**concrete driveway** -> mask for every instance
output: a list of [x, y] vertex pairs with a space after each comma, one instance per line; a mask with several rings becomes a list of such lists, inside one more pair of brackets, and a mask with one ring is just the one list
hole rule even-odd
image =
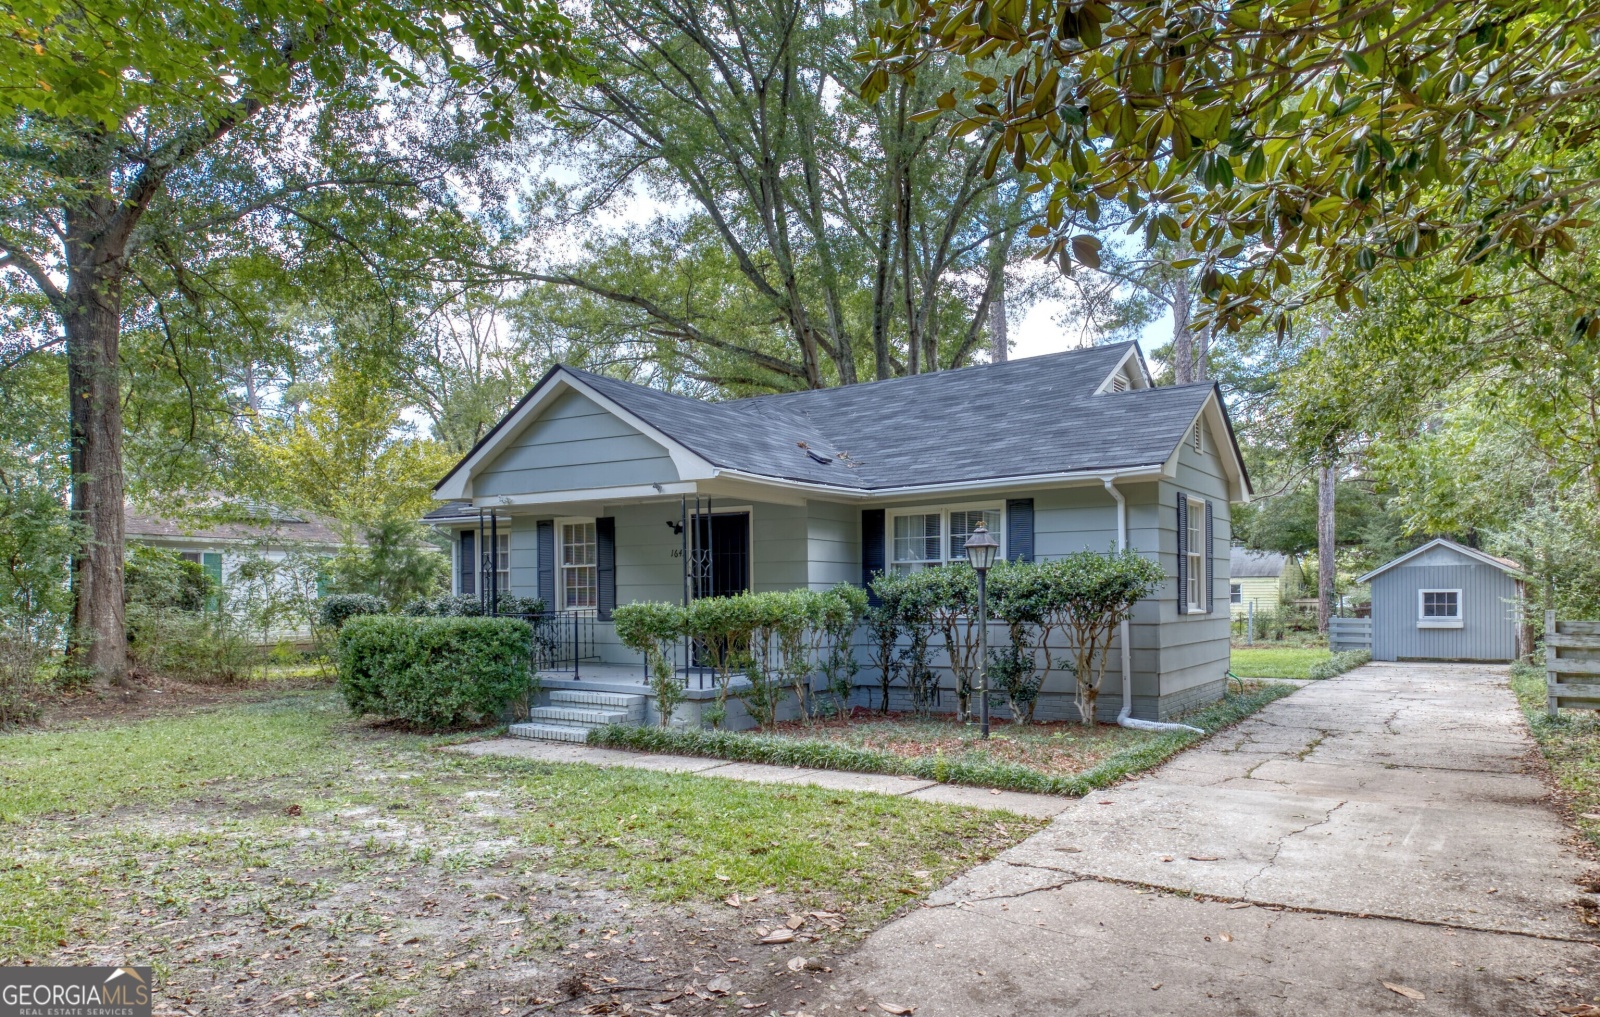
[[1080, 801], [1038, 835], [944, 888], [924, 907], [874, 933], [800, 1009], [807, 1013], [895, 1012], [913, 1006], [918, 1017], [980, 1017], [984, 1015], [1551, 1014], [1590, 1002], [1600, 1016], [1600, 930], [1579, 920], [1580, 882], [1591, 868], [1573, 848], [1573, 834], [1548, 803], [1537, 755], [1500, 667], [1372, 663], [1344, 676], [1310, 685], [1145, 777]]

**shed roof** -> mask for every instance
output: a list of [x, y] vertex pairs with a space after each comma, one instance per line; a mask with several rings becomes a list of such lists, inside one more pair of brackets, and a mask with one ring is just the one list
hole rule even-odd
[[1236, 546], [1231, 549], [1230, 578], [1277, 578], [1281, 576], [1288, 561], [1287, 556], [1281, 553], [1248, 549]]
[[714, 467], [761, 478], [821, 485], [859, 492], [1165, 464], [1209, 400], [1216, 396], [1225, 434], [1214, 436], [1235, 459], [1244, 491], [1249, 483], [1214, 382], [1100, 393], [1107, 378], [1127, 359], [1138, 356], [1136, 344], [1118, 343], [1011, 361], [825, 389], [714, 402], [687, 397], [564, 366], [556, 367], [436, 486], [436, 490], [488, 448], [534, 396], [561, 377], [601, 396]]
[[1368, 583], [1376, 577], [1417, 557], [1435, 548], [1442, 548], [1483, 564], [1489, 565], [1518, 578], [1526, 578], [1519, 563], [1508, 558], [1492, 555], [1441, 537], [1430, 541], [1415, 549], [1394, 559], [1359, 577], [1357, 582]]

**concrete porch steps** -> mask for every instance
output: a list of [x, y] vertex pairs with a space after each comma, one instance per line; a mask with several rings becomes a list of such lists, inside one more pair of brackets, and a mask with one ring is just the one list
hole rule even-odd
[[645, 721], [646, 696], [585, 690], [552, 690], [548, 695], [548, 705], [532, 708], [528, 722], [510, 725], [509, 732], [512, 737], [542, 740], [584, 743], [590, 730], [612, 724], [641, 724]]

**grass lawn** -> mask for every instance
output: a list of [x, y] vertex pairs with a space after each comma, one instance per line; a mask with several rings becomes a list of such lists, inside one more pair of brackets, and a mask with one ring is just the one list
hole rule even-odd
[[[1205, 736], [1189, 732], [1146, 732], [1100, 724], [1087, 728], [1077, 724], [996, 725], [988, 742], [982, 740], [976, 725], [963, 725], [946, 718], [868, 717], [847, 723], [787, 724], [760, 734], [649, 728], [607, 728], [590, 735], [591, 744], [825, 769], [900, 774], [969, 785], [1054, 794], [1080, 795], [1151, 767]], [[1297, 688], [1283, 683], [1250, 682], [1243, 691], [1181, 719], [1211, 734]]]
[[[450, 739], [407, 735], [354, 722], [331, 692], [315, 692], [127, 723], [97, 722], [0, 738], [0, 963], [149, 963], [156, 967], [160, 999], [204, 1013], [241, 1008], [343, 1014], [540, 1011], [571, 1014], [617, 993], [619, 1005], [680, 994], [674, 1014], [722, 1007], [707, 982], [725, 973], [749, 1003], [791, 975], [783, 964], [796, 950], [823, 957], [946, 880], [1039, 828], [1036, 820], [868, 794], [459, 755], [441, 749]], [[759, 935], [797, 923], [796, 944], [758, 946]]]
[[1233, 673], [1245, 678], [1280, 678], [1303, 679], [1310, 677], [1310, 669], [1315, 665], [1331, 658], [1331, 652], [1325, 647], [1282, 647], [1256, 646], [1231, 648], [1231, 666]]
[[1600, 712], [1568, 710], [1551, 719], [1546, 712], [1546, 674], [1541, 665], [1516, 664], [1511, 668], [1511, 683], [1531, 729], [1543, 752], [1558, 786], [1577, 819], [1580, 830], [1596, 847], [1600, 847]]

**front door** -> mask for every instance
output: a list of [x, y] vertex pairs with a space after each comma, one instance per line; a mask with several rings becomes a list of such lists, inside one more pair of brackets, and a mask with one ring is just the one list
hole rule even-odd
[[750, 590], [750, 518], [747, 512], [695, 515], [694, 572], [691, 578], [693, 597], [727, 596]]

